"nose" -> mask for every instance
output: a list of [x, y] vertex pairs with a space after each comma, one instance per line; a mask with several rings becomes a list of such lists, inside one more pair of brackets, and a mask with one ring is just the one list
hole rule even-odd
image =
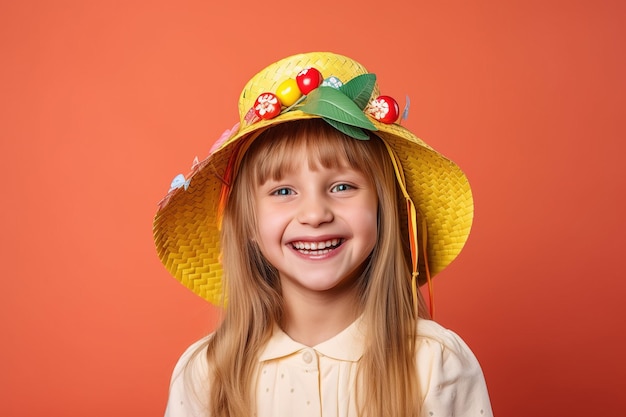
[[302, 200], [299, 209], [297, 220], [302, 224], [306, 224], [313, 227], [318, 227], [326, 223], [333, 222], [334, 216], [331, 208], [327, 200], [320, 196], [316, 195]]

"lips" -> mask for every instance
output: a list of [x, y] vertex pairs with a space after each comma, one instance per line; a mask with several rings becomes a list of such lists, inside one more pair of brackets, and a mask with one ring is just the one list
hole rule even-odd
[[330, 239], [321, 241], [299, 241], [291, 242], [291, 246], [296, 250], [302, 254], [307, 255], [323, 255], [329, 253], [333, 250], [340, 246], [346, 239], [340, 238], [334, 238]]

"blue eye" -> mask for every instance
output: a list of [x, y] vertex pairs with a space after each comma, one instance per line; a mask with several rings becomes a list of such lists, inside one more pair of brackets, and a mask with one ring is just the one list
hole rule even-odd
[[340, 192], [349, 190], [355, 188], [348, 184], [339, 184], [333, 187], [332, 186], [331, 192]]
[[272, 195], [283, 196], [292, 195], [294, 191], [289, 188], [281, 188], [276, 190], [272, 193]]

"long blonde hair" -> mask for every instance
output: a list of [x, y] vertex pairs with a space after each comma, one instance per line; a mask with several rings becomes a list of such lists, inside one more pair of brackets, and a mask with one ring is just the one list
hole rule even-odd
[[[258, 354], [270, 337], [274, 324], [280, 324], [283, 316], [283, 303], [278, 272], [264, 258], [255, 242], [256, 229], [253, 190], [270, 178], [278, 179], [286, 172], [295, 169], [293, 154], [306, 151], [310, 162], [328, 168], [345, 164], [362, 171], [376, 187], [378, 198], [378, 240], [359, 282], [359, 306], [367, 331], [365, 352], [359, 364], [357, 399], [361, 416], [376, 417], [419, 416], [419, 397], [415, 365], [415, 342], [417, 319], [414, 313], [410, 281], [408, 244], [399, 231], [403, 214], [400, 208], [394, 171], [384, 145], [380, 139], [374, 136], [368, 141], [361, 141], [345, 136], [320, 119], [284, 123], [267, 130], [251, 143], [242, 158], [230, 190], [223, 214], [222, 233], [223, 262], [228, 299], [228, 305], [222, 323], [209, 341], [207, 353], [210, 369], [209, 415], [213, 417], [248, 417], [253, 414], [254, 394], [253, 380], [258, 362]], [[420, 315], [425, 315], [424, 304], [420, 297]]]

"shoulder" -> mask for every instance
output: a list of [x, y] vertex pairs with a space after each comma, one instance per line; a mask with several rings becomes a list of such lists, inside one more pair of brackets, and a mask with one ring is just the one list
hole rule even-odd
[[181, 368], [190, 364], [200, 365], [202, 362], [206, 363], [206, 352], [207, 346], [211, 336], [209, 335], [196, 341], [189, 346], [183, 353], [178, 360], [175, 368]]
[[418, 370], [422, 371], [429, 370], [429, 374], [434, 375], [447, 376], [451, 377], [456, 374], [465, 374], [469, 376], [476, 374], [482, 374], [478, 361], [473, 353], [466, 343], [454, 332], [433, 321], [421, 319], [418, 323], [416, 349]]
[[208, 392], [208, 364], [206, 352], [208, 342], [210, 335], [199, 340], [188, 347], [178, 360], [173, 371], [170, 384], [169, 395], [165, 416], [168, 417], [190, 417], [203, 415], [207, 405], [206, 397]]
[[446, 357], [455, 356], [460, 361], [468, 363], [474, 362], [476, 359], [469, 347], [461, 338], [461, 337], [451, 330], [445, 328], [436, 322], [431, 320], [419, 319], [417, 329], [417, 353], [436, 355], [442, 354]]
[[455, 333], [430, 320], [419, 320], [417, 330], [416, 363], [423, 401], [423, 408], [438, 415], [442, 412], [453, 411], [455, 416], [474, 416], [479, 415], [487, 417], [492, 415], [490, 402], [484, 377], [479, 363], [474, 354], [465, 342]]

